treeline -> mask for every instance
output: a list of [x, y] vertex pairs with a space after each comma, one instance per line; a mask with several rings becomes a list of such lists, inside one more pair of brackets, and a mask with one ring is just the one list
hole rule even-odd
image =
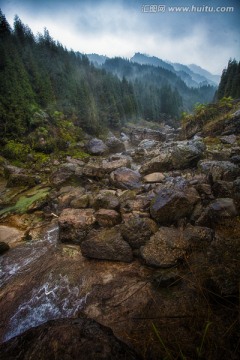
[[17, 16], [12, 30], [4, 15], [0, 12], [0, 125], [1, 138], [21, 137], [36, 127], [36, 114], [43, 108], [49, 116], [57, 111], [62, 113], [76, 125], [88, 132], [96, 134], [104, 128], [117, 128], [136, 115], [138, 111], [132, 85], [125, 78], [121, 81], [115, 76], [98, 69], [91, 65], [87, 57], [67, 50], [59, 43], [54, 41], [47, 30], [35, 37], [29, 27], [23, 24]]
[[223, 70], [219, 86], [217, 93], [217, 99], [221, 99], [224, 97], [240, 98], [240, 62], [238, 62], [234, 59], [232, 60], [230, 59], [228, 63], [227, 69]]
[[118, 129], [128, 121], [136, 121], [140, 118], [157, 122], [175, 119], [176, 123], [182, 110], [191, 110], [196, 101], [205, 103], [211, 101], [215, 88], [207, 86], [196, 89], [190, 88], [175, 74], [168, 70], [130, 62], [120, 58], [108, 59], [100, 70], [91, 64], [86, 56], [66, 49], [60, 43], [53, 40], [46, 28], [43, 34], [33, 35], [31, 29], [16, 16], [12, 29], [0, 9], [0, 126], [1, 140], [16, 139], [22, 139], [25, 135], [40, 129], [42, 133], [46, 133], [46, 124], [50, 129], [51, 123], [57, 128], [69, 126], [62, 121], [70, 121], [74, 126], [91, 134], [99, 134], [105, 129]]
[[167, 114], [176, 119], [183, 111], [192, 111], [196, 103], [208, 103], [212, 100], [216, 90], [216, 87], [208, 85], [203, 85], [197, 88], [189, 88], [182, 79], [173, 72], [164, 68], [151, 65], [141, 64], [120, 58], [114, 58], [112, 59], [107, 59], [102, 66], [105, 69], [109, 72], [117, 75], [120, 79], [125, 78], [133, 84], [134, 92], [136, 96], [137, 105], [140, 112], [146, 119], [155, 120], [160, 119], [163, 113]]

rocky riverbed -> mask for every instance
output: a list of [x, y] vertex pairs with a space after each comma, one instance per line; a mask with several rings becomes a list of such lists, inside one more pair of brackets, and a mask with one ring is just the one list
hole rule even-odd
[[[16, 167], [4, 160], [1, 164], [0, 252], [1, 279], [0, 302], [0, 336], [2, 343], [0, 350], [4, 359], [58, 358], [61, 350], [62, 359], [80, 359], [80, 353], [87, 353], [89, 359], [135, 359], [179, 358], [196, 359], [238, 359], [240, 349], [239, 326], [240, 232], [240, 154], [239, 117], [234, 115], [235, 125], [226, 136], [224, 128], [210, 139], [190, 130], [188, 135], [167, 127], [157, 131], [146, 129], [132, 129], [119, 139], [111, 135], [105, 142], [99, 139], [92, 139], [84, 144], [91, 157], [78, 159], [67, 156], [63, 159], [53, 160], [42, 169]], [[38, 342], [38, 358], [33, 342]], [[66, 336], [68, 331], [73, 337]]]

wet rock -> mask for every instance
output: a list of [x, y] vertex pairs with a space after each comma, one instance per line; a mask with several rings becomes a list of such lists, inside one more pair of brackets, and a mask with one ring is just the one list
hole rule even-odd
[[86, 147], [88, 151], [91, 155], [102, 155], [107, 153], [108, 151], [108, 149], [106, 145], [102, 140], [96, 138], [92, 138], [87, 144]]
[[88, 163], [83, 167], [77, 169], [76, 174], [79, 177], [85, 176], [86, 177], [93, 177], [102, 178], [113, 171], [121, 167], [130, 167], [130, 161], [129, 157], [121, 156], [114, 160], [110, 159], [112, 158], [107, 159], [103, 159], [95, 158], [90, 159]]
[[165, 175], [163, 173], [159, 172], [154, 172], [156, 173], [147, 174], [149, 175], [144, 176], [144, 181], [148, 183], [156, 183], [161, 182], [165, 179]]
[[76, 201], [79, 199], [81, 199], [85, 191], [85, 189], [80, 187], [74, 187], [68, 186], [60, 189], [58, 199], [58, 205], [60, 209], [62, 209], [68, 207], [73, 207], [75, 206], [70, 205], [72, 201]]
[[84, 240], [90, 230], [92, 229], [93, 225], [96, 221], [94, 214], [94, 209], [70, 209], [68, 208], [63, 210], [58, 219], [59, 225], [59, 238], [61, 242], [69, 242], [78, 244]]
[[240, 175], [240, 171], [239, 167], [232, 163], [228, 161], [214, 161], [202, 160], [204, 161], [200, 161], [199, 166], [198, 164], [200, 171], [201, 171], [211, 177], [213, 182], [220, 180], [228, 181], [232, 181], [237, 177]]
[[1, 345], [0, 347], [1, 359], [4, 360], [22, 359], [27, 360], [33, 359], [38, 360], [63, 359], [64, 360], [76, 359], [81, 360], [110, 359], [123, 360], [127, 359], [132, 360], [142, 358], [138, 355], [126, 345], [115, 337], [111, 329], [104, 326], [91, 319], [79, 318], [81, 319], [70, 319], [52, 320], [35, 328], [31, 329]]
[[77, 198], [74, 198], [70, 203], [70, 207], [77, 209], [82, 208], [88, 208], [89, 204], [89, 194], [84, 194]]
[[183, 169], [195, 167], [200, 159], [202, 155], [205, 148], [205, 147], [201, 139], [195, 139], [197, 140], [187, 141], [178, 142], [176, 143], [178, 144], [173, 147], [172, 156], [172, 164], [174, 169]]
[[145, 149], [151, 149], [155, 147], [159, 144], [159, 141], [147, 139], [143, 140], [138, 144], [139, 149], [140, 148]]
[[152, 235], [157, 232], [158, 228], [157, 224], [151, 219], [147, 218], [142, 218], [137, 216], [133, 216], [126, 221], [121, 225], [120, 230], [123, 237], [129, 244], [133, 249], [139, 249], [141, 246], [145, 245]]
[[220, 198], [213, 200], [205, 209], [198, 220], [197, 219], [197, 224], [200, 225], [204, 225], [213, 226], [213, 224], [221, 222], [224, 219], [232, 218], [238, 215], [238, 212], [234, 202], [233, 199], [229, 198]]
[[53, 173], [51, 177], [51, 183], [54, 185], [58, 186], [63, 184], [67, 181], [71, 179], [70, 178], [74, 176], [77, 166], [77, 165], [69, 163], [65, 163], [67, 164], [63, 164], [54, 172]]
[[140, 171], [140, 173], [145, 175], [150, 174], [156, 172], [169, 171], [173, 169], [171, 154], [171, 152], [170, 150], [166, 150], [159, 153], [161, 154], [157, 156], [152, 159], [141, 166]]
[[96, 219], [100, 226], [108, 227], [112, 227], [120, 223], [121, 222], [121, 218], [120, 214], [116, 211], [115, 210], [103, 209], [99, 209], [95, 214]]
[[119, 198], [110, 191], [103, 190], [94, 198], [93, 207], [97, 210], [101, 208], [116, 210], [118, 210], [120, 205]]
[[7, 187], [18, 187], [23, 186], [32, 187], [36, 186], [36, 184], [40, 182], [38, 177], [26, 174], [20, 173], [18, 174], [10, 174], [8, 178]]
[[123, 142], [114, 136], [111, 136], [111, 137], [107, 139], [106, 144], [108, 148], [110, 153], [120, 153], [126, 151], [125, 146]]
[[150, 239], [141, 249], [141, 255], [147, 265], [165, 268], [171, 267], [177, 264], [179, 260], [183, 259], [189, 246], [188, 240], [184, 237], [179, 229], [163, 227], [161, 227]]
[[120, 233], [114, 228], [110, 229], [105, 229], [98, 231], [92, 231], [88, 236], [86, 240], [82, 242], [80, 246], [83, 256], [91, 258], [98, 259], [116, 261], [131, 262], [133, 257], [131, 248], [127, 242], [123, 239]]
[[183, 235], [188, 242], [192, 252], [194, 250], [201, 251], [205, 251], [208, 245], [213, 241], [214, 237], [214, 231], [211, 229], [207, 227], [197, 226], [193, 226], [189, 224], [188, 224], [184, 230]]
[[191, 141], [179, 141], [161, 148], [158, 156], [154, 157], [149, 161], [142, 165], [140, 169], [140, 173], [145, 174], [149, 174], [155, 172], [160, 172], [190, 168], [196, 166], [202, 155], [205, 148], [204, 144], [200, 138], [197, 138]]
[[146, 139], [158, 141], [165, 141], [166, 137], [166, 134], [160, 131], [146, 128], [141, 128], [133, 127], [135, 128], [131, 128], [129, 132], [130, 141], [135, 145], [140, 144], [138, 143]]
[[24, 231], [17, 229], [18, 228], [2, 225], [0, 225], [0, 241], [6, 243], [11, 246], [17, 243], [22, 241], [24, 238]]
[[197, 192], [193, 187], [191, 187], [180, 190], [176, 188], [170, 189], [167, 188], [160, 190], [156, 197], [152, 200], [150, 208], [150, 213], [153, 219], [155, 219], [159, 223], [164, 225], [172, 223], [182, 218], [187, 217], [192, 213], [194, 206], [199, 200], [199, 196]]
[[237, 139], [236, 135], [232, 134], [230, 135], [220, 137], [221, 142], [224, 144], [231, 144], [231, 145], [235, 143]]
[[126, 189], [133, 189], [140, 188], [141, 186], [141, 175], [136, 171], [134, 171], [125, 167], [121, 167], [110, 174], [110, 179], [112, 184], [119, 188]]
[[9, 245], [7, 243], [0, 241], [0, 255], [4, 253], [10, 249]]

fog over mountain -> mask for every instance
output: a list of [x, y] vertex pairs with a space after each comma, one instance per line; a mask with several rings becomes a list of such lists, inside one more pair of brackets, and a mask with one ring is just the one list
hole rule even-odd
[[[16, 13], [24, 23], [29, 25], [34, 33], [43, 32], [43, 28], [47, 27], [52, 37], [58, 40], [69, 49], [83, 53], [92, 53], [103, 54], [109, 57], [119, 56], [129, 58], [136, 52], [151, 54], [163, 60], [167, 59], [173, 63], [187, 64], [192, 63], [198, 65], [214, 74], [220, 74], [230, 58], [239, 58], [240, 52], [240, 25], [239, 21], [240, 5], [239, 0], [209, 0], [205, 3], [201, 0], [190, 1], [170, 0], [164, 0], [160, 4], [165, 6], [164, 12], [158, 10], [154, 12], [150, 11], [151, 0], [118, 0], [114, 2], [107, 0], [71, 0], [67, 2], [62, 0], [43, 0], [39, 1], [27, 0], [1, 0], [1, 8], [11, 23]], [[206, 11], [206, 6], [211, 10]]]

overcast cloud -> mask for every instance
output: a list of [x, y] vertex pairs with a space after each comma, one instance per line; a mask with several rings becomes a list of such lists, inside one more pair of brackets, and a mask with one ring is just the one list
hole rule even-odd
[[[131, 0], [114, 1], [60, 0], [1, 0], [1, 8], [11, 25], [16, 14], [32, 29], [34, 33], [43, 32], [44, 26], [48, 29], [52, 37], [60, 42], [69, 49], [86, 53], [96, 53], [109, 56], [120, 56], [130, 58], [136, 51], [159, 57], [165, 60], [187, 64], [194, 63], [214, 73], [221, 73], [230, 58], [240, 59], [240, 0], [161, 0], [157, 1]], [[168, 6], [193, 6], [224, 7], [234, 7], [234, 12], [211, 13], [203, 12], [173, 13], [168, 11]], [[142, 5], [156, 5], [166, 5], [166, 12], [151, 13], [142, 11]], [[145, 11], [149, 11], [149, 7], [145, 7]]]

